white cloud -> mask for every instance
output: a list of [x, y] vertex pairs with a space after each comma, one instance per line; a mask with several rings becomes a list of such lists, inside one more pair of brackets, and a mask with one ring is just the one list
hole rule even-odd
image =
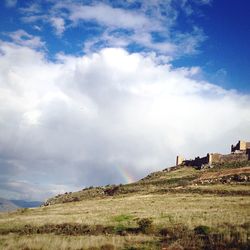
[[41, 31], [43, 29], [39, 26], [37, 25], [34, 25], [33, 28], [38, 31]]
[[195, 3], [202, 5], [211, 5], [213, 1], [214, 0], [194, 0]]
[[15, 7], [17, 3], [17, 0], [5, 0], [5, 3], [6, 7], [7, 7], [12, 8], [10, 7]]
[[108, 5], [103, 4], [89, 5], [81, 5], [75, 4], [69, 3], [71, 4], [57, 4], [55, 8], [67, 8], [70, 12], [69, 19], [75, 23], [77, 23], [82, 20], [92, 20], [104, 25], [111, 27], [127, 28], [132, 29], [147, 27], [152, 26], [156, 23], [155, 22], [151, 23], [149, 21], [145, 16], [139, 13], [134, 11], [130, 11], [118, 8], [114, 8]]
[[[130, 54], [122, 49], [104, 49], [99, 52], [81, 57], [58, 55], [58, 62], [49, 62], [44, 58], [44, 54], [28, 47], [17, 46], [1, 42], [0, 70], [0, 141], [1, 179], [17, 182], [21, 180], [30, 187], [43, 186], [43, 192], [49, 195], [63, 185], [70, 189], [92, 185], [125, 182], [125, 171], [136, 178], [142, 177], [147, 173], [174, 165], [176, 154], [182, 154], [188, 157], [205, 154], [209, 151], [228, 152], [230, 145], [241, 138], [249, 140], [250, 113], [249, 96], [227, 90], [207, 82], [195, 80], [195, 75], [199, 74], [200, 68], [185, 68], [173, 69], [170, 63], [158, 65], [156, 55]], [[18, 193], [19, 186], [12, 185], [11, 190]], [[2, 184], [1, 189], [10, 190], [10, 186]]]
[[14, 32], [10, 32], [6, 33], [7, 36], [11, 38], [14, 43], [22, 46], [26, 46], [32, 48], [44, 48], [45, 46], [45, 42], [42, 41], [40, 37], [32, 35], [23, 30], [18, 30]]
[[25, 8], [19, 9], [23, 15], [21, 18], [25, 23], [49, 23], [54, 29], [56, 35], [62, 37], [67, 28], [77, 29], [84, 34], [86, 31], [86, 26], [90, 21], [99, 31], [97, 36], [93, 30], [91, 38], [84, 40], [85, 53], [92, 52], [104, 47], [119, 47], [126, 48], [131, 45], [135, 45], [146, 51], [152, 50], [160, 54], [167, 56], [179, 56], [197, 53], [200, 45], [206, 38], [201, 28], [189, 25], [186, 32], [178, 30], [178, 17], [181, 10], [187, 13], [188, 19], [193, 13], [193, 9], [189, 2], [185, 0], [178, 1], [174, 0], [166, 1], [159, 0], [155, 1], [136, 1], [138, 8], [133, 8], [134, 1], [130, 2], [119, 1], [115, 2], [111, 1], [92, 1], [88, 4], [81, 2], [67, 0], [69, 1], [50, 1], [50, 6], [47, 11], [43, 10], [42, 5], [34, 4]]
[[55, 29], [57, 35], [59, 36], [63, 35], [62, 34], [65, 30], [65, 23], [63, 18], [57, 17], [52, 17], [50, 20], [50, 21], [52, 25]]
[[[129, 36], [128, 35], [116, 34], [118, 35], [113, 34], [109, 34], [109, 32], [104, 32], [103, 35], [97, 38], [94, 38], [84, 43], [84, 52], [87, 53], [100, 50], [100, 48], [109, 47], [126, 48], [128, 45], [133, 44], [141, 45], [145, 46], [148, 50], [159, 52], [164, 54], [171, 55], [177, 54], [178, 49], [178, 45], [168, 42], [153, 42], [150, 34], [146, 32], [141, 32], [133, 34]], [[182, 52], [184, 51], [183, 49]]]
[[39, 4], [37, 3], [34, 3], [30, 4], [26, 7], [19, 8], [20, 13], [21, 12], [29, 15], [38, 14], [42, 12], [42, 10]]
[[33, 200], [46, 201], [48, 197], [54, 196], [60, 193], [61, 194], [66, 192], [77, 191], [83, 188], [81, 187], [83, 186], [76, 186], [58, 185], [52, 184], [44, 185], [31, 183], [24, 180], [17, 180], [19, 181], [8, 179], [10, 180], [5, 180], [0, 183], [0, 195], [1, 197], [5, 197], [7, 199], [16, 199]]

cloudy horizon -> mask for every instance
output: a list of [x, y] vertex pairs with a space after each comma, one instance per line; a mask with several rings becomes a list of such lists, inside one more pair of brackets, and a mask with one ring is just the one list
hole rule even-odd
[[[207, 55], [204, 46], [213, 40], [196, 18], [206, 19], [205, 11], [214, 8], [215, 1], [206, 0], [136, 1], [26, 1], [28, 2], [6, 0], [0, 7], [8, 13], [3, 17], [5, 28], [1, 25], [0, 49], [0, 197], [12, 199], [43, 200], [59, 193], [79, 190], [85, 187], [133, 182], [154, 171], [158, 171], [174, 165], [177, 153], [189, 158], [198, 155], [202, 156], [209, 152], [229, 153], [231, 144], [236, 143], [239, 139], [250, 140], [250, 95], [246, 72], [241, 84], [234, 83], [229, 74], [230, 68], [225, 68], [218, 54], [216, 70], [211, 72], [201, 62]], [[189, 58], [200, 58], [197, 64], [187, 63]], [[7, 23], [7, 17], [11, 16], [13, 22]], [[206, 65], [212, 64], [208, 59]]]

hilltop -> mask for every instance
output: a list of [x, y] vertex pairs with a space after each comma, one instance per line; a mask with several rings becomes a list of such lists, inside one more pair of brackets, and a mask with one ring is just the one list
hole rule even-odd
[[[42, 207], [33, 209], [19, 209], [18, 211], [0, 215], [0, 248], [7, 249], [91, 249], [166, 249], [170, 250], [193, 249], [249, 249], [250, 217], [250, 163], [247, 150], [238, 150], [226, 156], [217, 157], [218, 161], [208, 162], [191, 166], [187, 162], [200, 163], [200, 160], [184, 160], [176, 166], [152, 173], [137, 182], [123, 185], [109, 185], [102, 187], [89, 187], [76, 192], [61, 194], [51, 198], [44, 203]], [[220, 159], [228, 159], [224, 161]]]

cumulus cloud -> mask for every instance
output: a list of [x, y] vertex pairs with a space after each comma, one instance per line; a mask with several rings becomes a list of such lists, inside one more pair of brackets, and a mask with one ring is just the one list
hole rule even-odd
[[0, 146], [1, 174], [1, 191], [25, 198], [29, 192], [32, 198], [45, 198], [57, 192], [74, 190], [91, 185], [102, 185], [112, 183], [122, 183], [137, 179], [152, 171], [159, 170], [175, 164], [176, 154], [182, 154], [188, 157], [205, 154], [209, 151], [228, 152], [230, 144], [241, 138], [249, 140], [250, 112], [250, 97], [231, 90], [226, 90], [213, 84], [198, 80], [199, 68], [182, 68], [174, 69], [169, 62], [159, 62], [156, 55], [152, 54], [129, 53], [123, 49], [111, 48], [80, 57], [59, 54], [55, 62], [47, 61], [44, 52], [29, 47], [0, 42]]

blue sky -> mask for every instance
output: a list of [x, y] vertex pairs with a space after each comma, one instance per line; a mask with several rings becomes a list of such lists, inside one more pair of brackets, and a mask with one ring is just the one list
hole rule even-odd
[[[1, 12], [0, 21], [1, 39], [8, 39], [8, 33], [23, 30], [34, 36], [39, 36], [45, 43], [48, 58], [53, 60], [56, 54], [62, 52], [68, 54], [79, 55], [108, 46], [115, 46], [124, 47], [130, 51], [154, 51], [159, 54], [172, 55], [172, 63], [174, 67], [191, 66], [200, 66], [203, 71], [203, 77], [228, 89], [233, 88], [243, 92], [249, 92], [250, 86], [249, 82], [250, 74], [249, 66], [250, 22], [249, 14], [250, 8], [250, 2], [242, 0], [237, 2], [231, 1], [213, 1], [209, 0], [203, 1], [187, 0], [171, 1], [148, 1], [148, 6], [143, 6], [143, 1], [72, 1], [73, 5], [68, 1], [18, 1], [11, 0], [7, 1], [1, 1], [0, 6]], [[115, 20], [102, 19], [102, 11], [105, 16], [105, 9], [112, 10], [111, 8], [124, 12], [124, 18], [130, 12], [135, 16], [139, 14], [149, 20], [140, 20], [145, 22], [159, 19], [150, 27], [141, 27], [139, 23], [135, 28], [124, 23], [115, 25]], [[86, 18], [73, 16], [80, 5], [99, 6], [99, 8], [92, 9], [92, 16]], [[168, 43], [179, 44], [181, 51], [174, 52], [169, 49], [157, 49], [156, 43]], [[150, 35], [152, 40], [150, 46], [148, 41], [140, 42], [138, 38], [131, 38], [132, 34], [138, 32]], [[181, 45], [186, 39], [193, 39], [189, 44]], [[84, 48], [84, 43], [92, 44], [92, 48]], [[71, 11], [72, 18], [67, 18], [67, 14]], [[99, 13], [99, 19], [95, 17], [95, 11]], [[176, 37], [185, 36], [184, 40]], [[189, 46], [190, 51], [182, 46]], [[59, 7], [60, 3], [65, 6]], [[113, 11], [111, 14], [117, 15]]]
[[130, 182], [138, 179], [153, 171], [158, 171], [174, 164], [176, 155], [180, 154], [187, 158], [204, 155], [209, 152], [228, 153], [231, 145], [241, 139], [250, 141], [250, 104], [249, 67], [250, 21], [248, 16], [250, 5], [248, 1], [190, 0], [132, 0], [122, 1], [32, 0], [5, 0], [0, 2], [0, 189], [0, 197], [15, 199], [42, 200], [56, 194], [80, 189], [87, 186]]
[[203, 17], [194, 19], [203, 29], [208, 38], [201, 46], [201, 53], [194, 57], [181, 59], [176, 65], [180, 66], [181, 64], [188, 65], [200, 65], [206, 73], [206, 77], [212, 81], [227, 88], [234, 88], [243, 92], [249, 92], [250, 88], [249, 80], [250, 76], [249, 64], [250, 52], [249, 46], [250, 42], [250, 20], [249, 15], [250, 9], [250, 5], [249, 1], [226, 1], [213, 1], [210, 7], [203, 8]]

